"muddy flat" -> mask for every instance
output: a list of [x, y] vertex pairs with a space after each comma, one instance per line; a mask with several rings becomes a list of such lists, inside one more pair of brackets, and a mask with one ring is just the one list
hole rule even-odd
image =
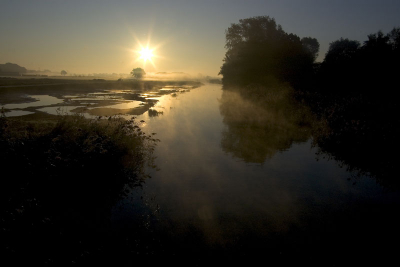
[[27, 118], [32, 119], [48, 118], [50, 116], [62, 114], [73, 114], [80, 113], [87, 117], [123, 115], [130, 116], [143, 114], [158, 103], [162, 96], [169, 95], [176, 96], [177, 93], [183, 93], [189, 90], [201, 86], [201, 82], [189, 81], [163, 81], [130, 79], [124, 80], [112, 80], [94, 79], [90, 80], [76, 79], [57, 79], [45, 78], [31, 79], [23, 78], [19, 79], [15, 78], [0, 78], [0, 106], [3, 114], [7, 117], [17, 117], [21, 119]]

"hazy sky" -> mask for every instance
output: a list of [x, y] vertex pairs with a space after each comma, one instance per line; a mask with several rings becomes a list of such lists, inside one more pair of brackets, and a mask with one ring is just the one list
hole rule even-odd
[[131, 51], [139, 49], [137, 40], [145, 46], [149, 40], [150, 48], [159, 47], [153, 52], [161, 57], [152, 59], [156, 68], [147, 62], [145, 70], [149, 72], [156, 71], [181, 71], [195, 74], [199, 73], [216, 76], [219, 71], [225, 51], [225, 31], [231, 24], [248, 17], [266, 15], [275, 18], [276, 22], [282, 26], [284, 31], [296, 34], [300, 37], [312, 36], [318, 39], [321, 45], [319, 61], [323, 59], [330, 43], [342, 37], [362, 41], [367, 40], [367, 35], [382, 30], [385, 34], [394, 27], [400, 27], [400, 0], [249, 0], [245, 1], [215, 0], [184, 0], [143, 1], [135, 0], [127, 1], [43, 0], [0, 0], [0, 63], [13, 62], [30, 69], [49, 69], [58, 73], [63, 69], [70, 73], [128, 73], [135, 67], [143, 67], [143, 60], [135, 61], [139, 55]]

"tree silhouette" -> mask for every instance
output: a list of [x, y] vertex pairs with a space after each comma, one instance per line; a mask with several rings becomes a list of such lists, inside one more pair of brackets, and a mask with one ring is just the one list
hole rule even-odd
[[305, 37], [301, 39], [301, 40], [303, 47], [311, 54], [314, 61], [315, 61], [318, 56], [320, 45], [317, 39], [315, 38], [309, 37]]
[[352, 83], [355, 81], [354, 77], [358, 76], [358, 56], [360, 45], [358, 41], [340, 38], [339, 40], [330, 43], [329, 48], [326, 54], [318, 75], [319, 82], [322, 88], [326, 91], [337, 93], [342, 93], [348, 91], [348, 87], [352, 88], [357, 85]]
[[388, 35], [389, 39], [389, 43], [391, 44], [393, 50], [395, 51], [400, 49], [400, 28], [394, 28]]
[[142, 77], [147, 74], [145, 72], [144, 69], [138, 67], [138, 68], [133, 69], [130, 74], [136, 78], [139, 79], [144, 78]]
[[67, 73], [65, 70], [62, 70], [61, 73], [61, 75], [65, 76]]
[[348, 61], [354, 58], [360, 46], [360, 44], [358, 41], [346, 39], [342, 38], [338, 40], [330, 43], [329, 48], [325, 56], [324, 62], [330, 64], [335, 64]]
[[330, 94], [353, 95], [359, 95], [368, 96], [369, 101], [375, 101], [379, 98], [386, 97], [382, 92], [377, 94], [377, 88], [386, 92], [391, 92], [396, 87], [398, 83], [395, 78], [400, 70], [398, 63], [400, 59], [400, 28], [395, 28], [387, 34], [380, 31], [376, 33], [368, 35], [368, 39], [361, 46], [358, 41], [340, 38], [340, 39], [331, 43], [319, 70], [317, 75], [318, 85], [315, 90], [329, 92]]
[[296, 34], [288, 34], [283, 31], [281, 26], [276, 23], [274, 19], [267, 16], [259, 16], [240, 20], [238, 24], [233, 24], [226, 30], [226, 52], [223, 64], [220, 71], [223, 76], [223, 83], [247, 84], [265, 79], [265, 77], [272, 76], [284, 81], [288, 81], [294, 84], [298, 84], [303, 79], [311, 74], [313, 70], [313, 63], [318, 53], [319, 45], [316, 39], [308, 37], [302, 41]]

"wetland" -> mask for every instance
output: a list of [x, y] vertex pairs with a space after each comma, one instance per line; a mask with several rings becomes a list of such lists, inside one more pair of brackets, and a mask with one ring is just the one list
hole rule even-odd
[[14, 262], [25, 262], [27, 254], [30, 262], [53, 264], [88, 264], [104, 262], [125, 265], [141, 262], [163, 262], [166, 258], [184, 264], [189, 255], [192, 265], [201, 265], [212, 259], [248, 263], [264, 258], [273, 263], [307, 262], [311, 265], [338, 265], [346, 260], [351, 262], [386, 261], [381, 257], [396, 250], [388, 240], [399, 237], [397, 209], [400, 203], [400, 194], [393, 161], [389, 156], [390, 147], [380, 145], [396, 144], [394, 133], [387, 132], [377, 142], [367, 137], [375, 133], [368, 122], [349, 120], [338, 114], [357, 133], [356, 138], [348, 135], [345, 127], [336, 128], [311, 106], [300, 99], [289, 85], [276, 83], [267, 88], [254, 85], [242, 88], [192, 82], [127, 81], [122, 85], [118, 81], [85, 82], [80, 84], [8, 87], [0, 88], [3, 111], [1, 121], [2, 167], [3, 173], [2, 200], [3, 248]]

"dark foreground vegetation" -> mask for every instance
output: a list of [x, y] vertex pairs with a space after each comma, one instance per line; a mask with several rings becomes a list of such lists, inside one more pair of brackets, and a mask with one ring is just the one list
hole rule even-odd
[[133, 231], [124, 235], [113, 230], [110, 224], [111, 209], [118, 200], [146, 178], [145, 167], [152, 165], [152, 152], [157, 141], [153, 136], [143, 133], [140, 127], [141, 123], [134, 120], [128, 121], [113, 117], [108, 119], [88, 120], [81, 116], [60, 116], [54, 122], [33, 122], [29, 123], [16, 119], [0, 118], [0, 139], [1, 151], [0, 158], [2, 173], [0, 192], [1, 200], [1, 249], [5, 256], [1, 261], [18, 265], [24, 263], [53, 264], [59, 266], [64, 264], [92, 262], [108, 260], [117, 264], [120, 259], [105, 256], [124, 254], [128, 248], [131, 253], [144, 253], [146, 245], [137, 248], [136, 240], [145, 235], [143, 222], [138, 222]]
[[[359, 42], [342, 38], [331, 43], [322, 63], [315, 63], [319, 49], [319, 43], [315, 38], [309, 37], [301, 38], [294, 34], [285, 32], [272, 18], [264, 16], [240, 20], [238, 24], [232, 24], [226, 33], [226, 53], [220, 73], [223, 77], [223, 84], [225, 91], [239, 91], [242, 96], [268, 109], [275, 108], [271, 103], [271, 95], [287, 94], [287, 89], [278, 89], [291, 87], [291, 97], [311, 111], [313, 116], [312, 138], [322, 154], [337, 160], [347, 167], [360, 173], [374, 176], [383, 184], [398, 187], [395, 165], [398, 158], [391, 155], [398, 147], [399, 125], [398, 109], [399, 105], [395, 93], [398, 87], [397, 74], [400, 70], [398, 63], [400, 59], [400, 28], [395, 28], [387, 34], [380, 32], [369, 35], [367, 40], [361, 45]], [[286, 109], [283, 104], [284, 113], [293, 123], [294, 113], [304, 114], [304, 108], [294, 108]], [[304, 121], [307, 126], [310, 120]]]

